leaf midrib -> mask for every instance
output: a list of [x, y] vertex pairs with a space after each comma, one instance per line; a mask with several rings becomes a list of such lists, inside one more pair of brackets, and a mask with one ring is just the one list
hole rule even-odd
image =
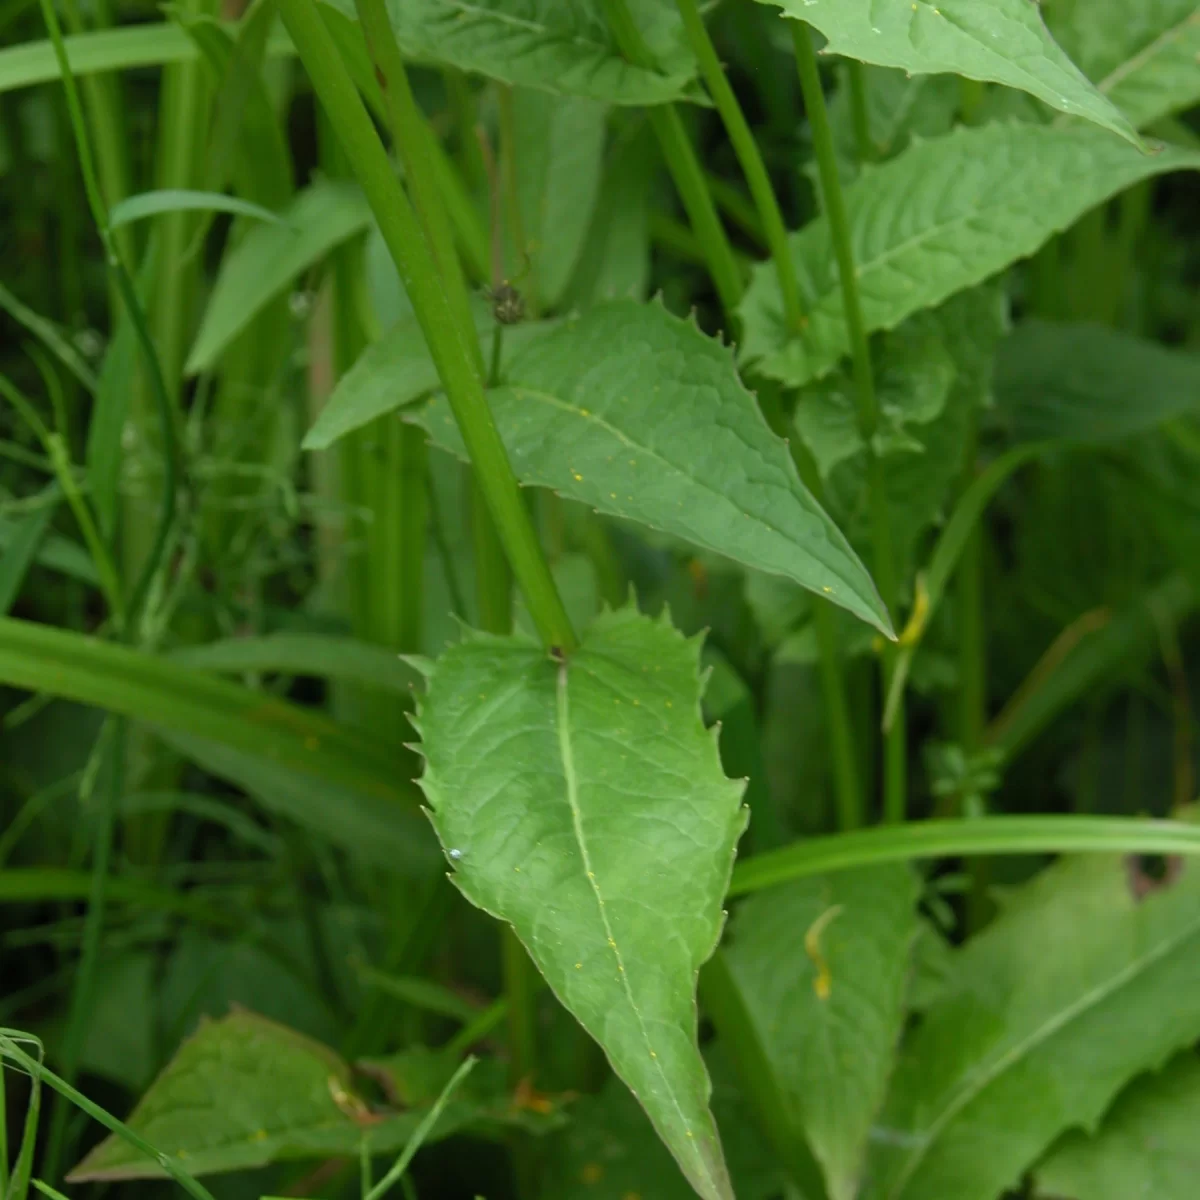
[[941, 1134], [958, 1115], [1009, 1069], [1076, 1019], [1110, 998], [1200, 932], [1200, 915], [1176, 935], [1162, 942], [1153, 950], [1127, 966], [1103, 983], [1093, 988], [1020, 1040], [983, 1072], [972, 1071], [970, 1078], [976, 1083], [957, 1092], [940, 1114], [928, 1125], [922, 1145], [917, 1147], [888, 1193], [888, 1200], [899, 1200], [910, 1180], [937, 1142]]
[[1106, 96], [1128, 77], [1166, 50], [1175, 41], [1183, 37], [1189, 26], [1200, 23], [1200, 7], [1190, 13], [1175, 26], [1169, 28], [1149, 43], [1139, 52], [1118, 65], [1096, 85], [1098, 91]]
[[[522, 384], [508, 384], [507, 390], [557, 408], [587, 423], [592, 423], [609, 433], [625, 446], [648, 457], [677, 475], [699, 487], [747, 518], [755, 521], [781, 538], [790, 546], [796, 546], [794, 538], [766, 518], [748, 513], [732, 502], [726, 494], [706, 479], [691, 474], [662, 455], [659, 451], [633, 439], [613, 424], [589, 410], [585, 413], [581, 407], [550, 392]], [[819, 560], [822, 567], [847, 588], [852, 596], [860, 595], [856, 585], [826, 561]], [[690, 540], [735, 561], [745, 562], [728, 549], [688, 536]], [[662, 525], [657, 525], [643, 517], [629, 518], [652, 528], [663, 529]], [[783, 578], [791, 578], [779, 572], [767, 572], [777, 574]], [[820, 523], [817, 514], [813, 513], [814, 518]]]
[[[582, 824], [577, 773], [570, 731], [569, 682], [569, 664], [563, 663], [558, 668], [556, 684], [556, 729], [568, 803], [571, 812], [574, 835], [591, 890], [596, 901], [603, 930], [616, 959], [619, 975], [627, 1002], [636, 1019], [643, 1044], [674, 1107], [682, 1127], [691, 1136], [690, 1124], [677, 1095], [650, 1040], [640, 1009], [634, 997], [622, 954], [607, 916], [606, 906], [592, 866], [590, 853]], [[715, 1188], [715, 1180], [708, 1180]]]

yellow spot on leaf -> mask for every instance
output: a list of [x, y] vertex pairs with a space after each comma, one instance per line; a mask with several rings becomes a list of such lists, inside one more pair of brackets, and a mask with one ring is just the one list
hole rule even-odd
[[254, 1137], [255, 1141], [265, 1141], [268, 1137], [267, 1131], [263, 1129], [260, 1129], [255, 1132]]
[[577, 472], [572, 471], [573, 478], [577, 481], [582, 481], [583, 479], [582, 475]]
[[584, 1184], [593, 1185], [599, 1182], [603, 1178], [604, 1170], [600, 1164], [594, 1163], [587, 1163], [582, 1169], [580, 1173], [581, 1180]]
[[806, 934], [804, 939], [805, 951], [818, 970], [813, 983], [815, 993], [820, 1000], [827, 1000], [831, 994], [832, 980], [829, 966], [823, 955], [820, 945], [820, 938], [828, 924], [842, 912], [842, 905], [834, 905], [822, 912], [812, 924]]
[[578, 970], [582, 969], [582, 963], [578, 961], [575, 965], [575, 969]]
[[311, 751], [319, 748], [319, 740], [315, 735], [307, 735], [304, 742], [305, 748]]

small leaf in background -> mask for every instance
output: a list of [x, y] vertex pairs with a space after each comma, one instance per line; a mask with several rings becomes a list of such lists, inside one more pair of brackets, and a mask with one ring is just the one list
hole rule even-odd
[[297, 276], [320, 261], [336, 246], [367, 229], [371, 219], [368, 204], [357, 186], [339, 182], [319, 182], [298, 193], [294, 203], [280, 215], [282, 224], [263, 224], [252, 229], [224, 259], [196, 339], [190, 351], [186, 369], [190, 375], [211, 369], [231, 342], [264, 307], [291, 285]]
[[514, 91], [513, 106], [516, 146], [516, 190], [527, 245], [518, 248], [519, 260], [510, 264], [509, 277], [519, 279], [527, 268], [522, 256], [528, 252], [531, 278], [517, 285], [532, 291], [541, 309], [554, 307], [562, 295], [581, 252], [600, 190], [608, 110], [604, 104], [578, 97], [565, 97], [549, 103], [544, 93], [522, 88]]
[[1200, 1058], [1192, 1051], [1177, 1057], [1160, 1073], [1143, 1076], [1122, 1093], [1093, 1136], [1078, 1132], [1067, 1135], [1056, 1145], [1035, 1173], [1039, 1195], [1085, 1200], [1193, 1200], [1200, 1177], [1200, 1150], [1196, 1134], [1200, 1123]]
[[1033, 94], [1055, 109], [1087, 119], [1134, 141], [1134, 131], [1120, 111], [1094, 88], [1051, 37], [1036, 4], [1026, 0], [897, 0], [763, 0], [790, 16], [817, 28], [828, 38], [828, 52], [914, 74], [951, 74], [1000, 83]]
[[1200, 411], [1200, 356], [1102, 326], [1082, 324], [1056, 324], [1031, 320], [1023, 322], [1001, 345], [996, 366], [996, 396], [999, 415], [1016, 439], [1023, 441], [1056, 440], [1089, 443], [1116, 442], [1151, 429], [1175, 417]]
[[[648, 525], [757, 569], [790, 578], [884, 631], [890, 624], [868, 574], [830, 518], [801, 483], [784, 442], [772, 433], [739, 377], [729, 350], [659, 305], [614, 300], [566, 322], [513, 357], [504, 387], [488, 391], [495, 420], [521, 482], [550, 488], [605, 513]], [[448, 404], [440, 397], [418, 414], [435, 444], [465, 457], [465, 449]]]
[[124, 198], [112, 207], [109, 217], [110, 229], [166, 213], [188, 211], [217, 212], [232, 215], [248, 217], [274, 224], [286, 225], [286, 221], [279, 215], [260, 205], [221, 193], [174, 189], [142, 193]]
[[8, 614], [18, 598], [30, 568], [36, 561], [62, 499], [61, 490], [57, 482], [52, 482], [43, 489], [38, 498], [39, 506], [11, 522], [5, 533], [0, 533], [0, 617]]
[[851, 1200], [857, 1196], [869, 1132], [884, 1096], [903, 1022], [912, 948], [917, 931], [917, 876], [907, 864], [820, 876], [762, 892], [738, 908], [726, 956], [760, 1036], [823, 1169], [831, 1200]]
[[604, 1049], [616, 1072], [630, 1086], [695, 1189], [707, 1200], [730, 1200], [732, 1193], [708, 1101], [710, 1086], [697, 1044], [696, 971], [715, 949], [734, 849], [747, 821], [739, 784], [724, 778], [714, 739], [700, 720], [699, 646], [663, 623], [626, 609], [601, 615], [565, 663], [528, 640], [473, 634], [438, 660], [418, 720], [427, 770], [422, 780], [439, 837], [454, 868], [454, 881], [472, 903], [512, 925], [557, 996]]
[[1109, 855], [1062, 860], [1013, 895], [995, 922], [956, 953], [956, 971], [904, 1047], [872, 1148], [872, 1196], [896, 1200], [951, 1196], [958, 1200], [996, 1200], [1063, 1132], [1096, 1123], [1123, 1085], [1200, 1037], [1200, 872], [1190, 862], [1151, 895], [1139, 896], [1132, 884], [1130, 860]]
[[[405, 1145], [438, 1094], [422, 1094], [417, 1106], [402, 1112], [374, 1112], [359, 1093], [349, 1065], [325, 1045], [248, 1011], [237, 1011], [218, 1021], [205, 1021], [180, 1048], [125, 1121], [130, 1128], [194, 1176], [261, 1166], [274, 1162], [357, 1154], [364, 1137], [372, 1154], [394, 1153]], [[115, 1134], [96, 1147], [67, 1177], [72, 1182], [159, 1178], [166, 1172]], [[493, 1071], [486, 1082], [478, 1077], [454, 1095], [434, 1130], [435, 1137], [444, 1137], [481, 1118], [507, 1120], [508, 1102], [494, 1090], [500, 1081]]]
[[[631, 1200], [694, 1200], [695, 1193], [672, 1160], [634, 1099], [618, 1080], [610, 1080], [598, 1095], [580, 1098], [569, 1108], [570, 1125], [550, 1142], [543, 1200]], [[713, 1081], [712, 1104], [721, 1132], [738, 1200], [771, 1200], [780, 1195], [785, 1180], [753, 1125], [747, 1120], [746, 1107], [719, 1046], [705, 1053]]]
[[[636, 66], [625, 60], [607, 23], [603, 0], [472, 0], [400, 0], [389, 4], [389, 13], [400, 48], [408, 57], [457, 68], [510, 84], [623, 105], [652, 105], [682, 98], [696, 72], [674, 3], [663, 0], [631, 0], [629, 7], [657, 67], [650, 69]], [[336, 10], [356, 19], [352, 0], [327, 0]]]
[[[410, 313], [402, 317], [362, 353], [351, 368], [340, 379], [302, 443], [305, 450], [324, 450], [347, 434], [377, 418], [416, 401], [439, 388], [440, 381], [416, 316]], [[549, 322], [526, 322], [504, 330], [502, 367], [523, 347], [542, 336], [551, 326]], [[479, 299], [473, 306], [477, 332], [490, 354], [491, 333], [495, 324], [490, 305]]]
[[1046, 0], [1043, 7], [1048, 25], [1064, 48], [1104, 94], [1122, 110], [1136, 128], [1142, 128], [1163, 117], [1200, 101], [1200, 72], [1196, 71], [1200, 45], [1200, 9], [1194, 0], [1087, 0], [1086, 4], [1065, 0]]
[[[1052, 234], [1065, 228], [1093, 207], [1138, 181], [1171, 171], [1200, 168], [1200, 153], [1168, 147], [1150, 156], [1100, 130], [1004, 124], [960, 128], [946, 137], [914, 145], [890, 162], [863, 172], [846, 194], [867, 330], [889, 329], [919, 309], [934, 306], [1036, 251]], [[826, 373], [850, 349], [836, 262], [826, 219], [820, 218], [789, 239], [809, 321], [801, 336], [788, 339], [775, 269], [770, 263], [757, 266], [741, 309], [746, 328], [742, 357], [762, 373], [794, 387]]]

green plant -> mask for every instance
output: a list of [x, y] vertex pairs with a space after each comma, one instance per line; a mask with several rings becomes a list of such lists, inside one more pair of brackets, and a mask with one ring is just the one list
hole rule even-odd
[[279, 0], [170, 6], [152, 22], [133, 4], [0, 3], [0, 204], [13, 238], [1, 279], [0, 558], [0, 1195], [182, 1188], [197, 1200], [276, 1195], [756, 1200], [991, 1200], [1189, 1195], [1200, 987], [1194, 611], [1200, 590], [1200, 314], [1195, 303], [1200, 17], [1195, 0], [580, 0]]

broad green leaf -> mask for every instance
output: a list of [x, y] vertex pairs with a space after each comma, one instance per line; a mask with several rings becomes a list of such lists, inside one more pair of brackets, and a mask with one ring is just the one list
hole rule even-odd
[[248, 217], [276, 224], [287, 224], [279, 215], [259, 205], [221, 193], [173, 189], [141, 193], [125, 198], [112, 207], [108, 224], [113, 228], [165, 213], [183, 211], [196, 211], [215, 212]]
[[1061, 861], [1011, 897], [999, 918], [958, 953], [955, 975], [904, 1047], [874, 1145], [871, 1195], [896, 1200], [951, 1196], [959, 1200], [991, 1200], [1016, 1183], [1024, 1170], [1064, 1131], [1096, 1122], [1125, 1083], [1200, 1036], [1200, 869], [1189, 863], [1160, 890], [1139, 898], [1126, 858], [1098, 856]]
[[1200, 75], [1197, 71], [1197, 57], [1200, 53], [1200, 7], [1193, 0], [1048, 0], [1043, 5], [1049, 27], [1076, 63], [1123, 112], [1138, 129], [1200, 101]]
[[[520, 481], [549, 488], [608, 514], [644, 524], [759, 570], [784, 576], [822, 595], [880, 629], [889, 630], [888, 618], [866, 571], [832, 521], [800, 481], [785, 444], [771, 432], [739, 378], [730, 351], [658, 305], [614, 300], [568, 321], [514, 356], [503, 387], [488, 392], [493, 414]], [[465, 449], [446, 401], [439, 398], [418, 414], [436, 444], [464, 457]]]
[[715, 948], [722, 922], [721, 906], [737, 841], [746, 824], [740, 785], [723, 777], [714, 740], [700, 721], [699, 646], [664, 624], [625, 608], [599, 617], [567, 661], [559, 662], [530, 640], [473, 634], [439, 658], [418, 716], [426, 767], [422, 783], [457, 886], [476, 906], [511, 924], [559, 999], [603, 1047], [618, 1075], [630, 1086], [691, 1183], [705, 1200], [731, 1200], [732, 1194], [708, 1100], [711, 1087], [697, 1046], [696, 973]]
[[[633, 65], [622, 56], [607, 21], [603, 0], [394, 0], [389, 0], [388, 9], [398, 42], [405, 56], [484, 75], [505, 83], [625, 105], [654, 105], [683, 97], [694, 76], [695, 66], [674, 4], [663, 0], [630, 0], [630, 8], [656, 65], [653, 69]], [[346, 16], [356, 17], [352, 0], [326, 0]]]
[[[633, 1196], [649, 1200], [694, 1200], [695, 1193], [654, 1134], [654, 1129], [627, 1090], [616, 1080], [610, 1080], [598, 1095], [583, 1097], [570, 1107], [571, 1122], [566, 1130], [555, 1135], [548, 1151], [547, 1179], [543, 1191], [544, 1200], [629, 1200]], [[750, 1122], [726, 1059], [719, 1048], [706, 1054], [713, 1079], [713, 1110], [720, 1127], [738, 1200], [771, 1200], [782, 1193], [782, 1173]]]
[[726, 955], [757, 1029], [823, 1169], [831, 1200], [851, 1200], [857, 1196], [869, 1132], [883, 1100], [903, 1022], [910, 953], [917, 930], [917, 877], [908, 865], [894, 865], [811, 878], [755, 896], [738, 910]]
[[155, 657], [81, 635], [11, 619], [0, 619], [0, 682], [71, 699], [144, 721], [206, 768], [247, 788], [265, 805], [346, 848], [390, 864], [420, 862], [429, 846], [411, 806], [412, 790], [392, 748], [285, 701]]
[[270, 301], [283, 293], [297, 276], [320, 261], [336, 246], [367, 229], [371, 220], [368, 203], [357, 188], [345, 183], [319, 182], [299, 193], [291, 206], [280, 215], [283, 224], [264, 224], [252, 229], [225, 258], [185, 369], [191, 374], [211, 369], [231, 342]]
[[[69, 66], [76, 77], [143, 67], [195, 61], [198, 57], [197, 48], [175, 23], [150, 23], [72, 35], [64, 39]], [[60, 73], [53, 45], [49, 40], [26, 42], [0, 49], [0, 93], [56, 80]], [[269, 39], [267, 53], [273, 57], [294, 54], [294, 47], [280, 28]]]
[[1197, 1145], [1197, 1129], [1200, 1124], [1200, 1058], [1191, 1051], [1176, 1058], [1160, 1073], [1139, 1079], [1120, 1096], [1093, 1137], [1077, 1131], [1061, 1139], [1035, 1174], [1039, 1195], [1086, 1200], [1192, 1200], [1200, 1173], [1200, 1149]]
[[1023, 441], [1052, 440], [1092, 443], [1118, 442], [1183, 414], [1200, 412], [1200, 356], [1102, 326], [1025, 321], [1001, 346], [996, 373], [996, 401], [1015, 438]]
[[[395, 1152], [404, 1146], [429, 1107], [429, 1101], [405, 1112], [374, 1115], [356, 1090], [349, 1066], [333, 1050], [286, 1027], [246, 1011], [236, 1011], [219, 1021], [204, 1021], [149, 1088], [126, 1121], [126, 1125], [194, 1176], [256, 1167], [279, 1161], [356, 1155], [364, 1137], [372, 1153]], [[67, 1176], [70, 1181], [143, 1179], [163, 1177], [165, 1170], [114, 1134], [99, 1145]], [[482, 1117], [503, 1118], [506, 1104], [500, 1100], [495, 1072], [488, 1081], [476, 1078], [450, 1102], [434, 1132], [443, 1138]], [[481, 1087], [490, 1087], [492, 1097], [485, 1099]]]
[[[949, 136], [914, 145], [887, 164], [864, 171], [846, 195], [865, 323], [870, 331], [891, 328], [916, 311], [935, 305], [1036, 251], [1044, 242], [1098, 204], [1136, 182], [1168, 171], [1200, 168], [1200, 153], [1168, 147], [1150, 156], [1104, 132], [1090, 129], [997, 124], [955, 130]], [[763, 373], [795, 387], [827, 372], [849, 349], [837, 269], [827, 222], [823, 217], [789, 239], [800, 282], [809, 323], [798, 337], [788, 340], [774, 267], [757, 266], [741, 310], [745, 326], [744, 357]]]
[[513, 99], [516, 152], [516, 191], [527, 245], [517, 248], [530, 259], [510, 264], [510, 276], [518, 280], [526, 270], [532, 275], [528, 286], [542, 307], [554, 307], [560, 300], [582, 249], [600, 189], [608, 108], [603, 104], [580, 97], [565, 97], [548, 104], [544, 93], [518, 88]]
[[827, 51], [881, 66], [899, 68], [913, 75], [953, 74], [1000, 83], [1035, 95], [1051, 107], [1082, 117], [1136, 142], [1136, 134], [1120, 110], [1098, 92], [1051, 37], [1041, 17], [1038, 4], [1025, 0], [872, 0], [762, 0], [821, 31], [828, 40]]
[[[305, 450], [324, 450], [349, 433], [390, 412], [417, 401], [440, 387], [440, 381], [416, 316], [410, 313], [401, 317], [378, 341], [370, 344], [338, 382], [302, 443]], [[506, 366], [521, 348], [542, 336], [550, 325], [542, 322], [526, 322], [503, 331], [502, 367]], [[496, 324], [489, 307], [481, 300], [473, 304], [476, 326], [486, 353], [490, 355], [491, 337]]]

